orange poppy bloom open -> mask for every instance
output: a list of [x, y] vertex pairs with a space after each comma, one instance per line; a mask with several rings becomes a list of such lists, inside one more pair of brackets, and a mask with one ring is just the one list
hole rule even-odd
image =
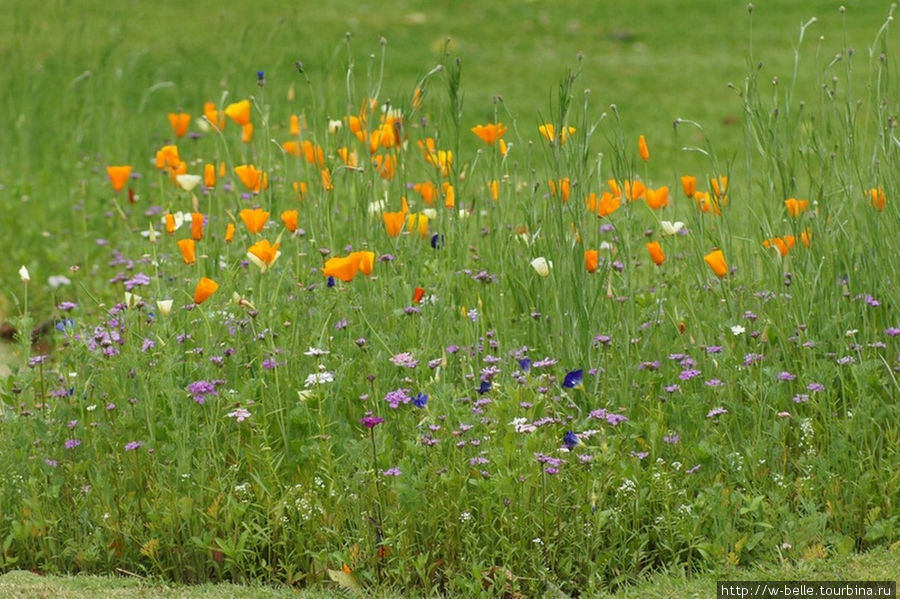
[[645, 200], [648, 206], [653, 209], [660, 209], [666, 207], [668, 204], [668, 186], [664, 186], [656, 189], [646, 189]]
[[391, 237], [397, 237], [401, 231], [407, 214], [403, 211], [397, 212], [383, 212], [382, 214], [386, 232]]
[[191, 264], [196, 261], [195, 250], [195, 241], [192, 239], [182, 239], [177, 241], [178, 246], [183, 260], [185, 264]]
[[508, 129], [508, 128], [501, 123], [481, 125], [477, 125], [470, 130], [485, 143], [489, 145], [494, 145]]
[[240, 126], [244, 126], [250, 122], [251, 114], [251, 105], [249, 100], [243, 100], [232, 104], [231, 104], [225, 108], [225, 114]]
[[444, 207], [450, 209], [455, 207], [455, 190], [453, 185], [446, 181], [442, 183], [441, 189], [443, 194], [444, 200]]
[[204, 277], [199, 280], [199, 281], [195, 289], [194, 296], [194, 304], [200, 304], [207, 300], [213, 293], [215, 293], [219, 286], [214, 280]]
[[203, 110], [205, 118], [210, 125], [221, 131], [225, 128], [225, 114], [220, 115], [216, 107], [216, 104], [208, 101], [204, 103], [204, 107]]
[[787, 210], [790, 216], [796, 218], [806, 211], [809, 203], [808, 200], [798, 200], [794, 198], [788, 198], [784, 203]]
[[268, 183], [266, 174], [252, 165], [239, 165], [234, 167], [234, 171], [246, 189], [253, 192], [258, 193], [263, 189], [268, 187]]
[[327, 260], [323, 268], [323, 275], [327, 277], [334, 277], [346, 282], [352, 281], [359, 271], [368, 276], [372, 272], [375, 258], [374, 252], [364, 251], [359, 251], [352, 253], [345, 257], [334, 257]]
[[183, 112], [177, 113], [168, 113], [168, 119], [173, 131], [178, 138], [182, 137], [187, 133], [190, 122], [190, 114]]
[[681, 182], [684, 193], [688, 198], [693, 198], [696, 191], [696, 177], [694, 176], [685, 175], [681, 177]]
[[248, 230], [252, 234], [258, 234], [263, 228], [269, 217], [269, 212], [265, 211], [260, 208], [256, 208], [254, 209], [244, 209], [239, 212], [239, 216], [245, 224]]
[[250, 246], [247, 253], [247, 258], [259, 268], [264, 274], [270, 266], [275, 262], [280, 255], [279, 248], [280, 243], [271, 244], [268, 240], [264, 239]]
[[425, 182], [421, 183], [418, 183], [413, 186], [414, 191], [420, 194], [424, 202], [428, 205], [433, 205], [434, 201], [438, 194], [438, 188], [432, 182]]
[[121, 166], [107, 166], [106, 169], [111, 184], [115, 192], [119, 192], [124, 188], [128, 181], [131, 174], [132, 168], [130, 165], [123, 165]]
[[665, 255], [658, 241], [654, 241], [652, 242], [646, 243], [646, 247], [651, 258], [654, 263], [659, 267], [665, 260]]
[[717, 276], [721, 278], [726, 276], [728, 272], [727, 264], [724, 258], [724, 253], [720, 250], [714, 250], [705, 256], [704, 260]]

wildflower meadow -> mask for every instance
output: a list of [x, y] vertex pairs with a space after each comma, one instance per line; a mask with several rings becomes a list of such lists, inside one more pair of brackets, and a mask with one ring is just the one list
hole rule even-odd
[[[822, 560], [900, 543], [900, 383], [900, 271], [893, 232], [900, 230], [900, 95], [892, 6], [874, 2], [859, 9], [869, 21], [838, 5], [761, 33], [753, 20], [775, 7], [729, 6], [726, 18], [740, 24], [741, 79], [697, 81], [669, 71], [664, 90], [646, 84], [628, 95], [584, 86], [594, 68], [588, 54], [553, 57], [554, 71], [530, 72], [530, 80], [468, 90], [467, 68], [480, 60], [438, 34], [420, 51], [393, 53], [389, 26], [382, 37], [335, 36], [266, 63], [233, 39], [248, 55], [230, 65], [175, 39], [169, 57], [194, 66], [161, 80], [157, 61], [116, 37], [80, 72], [51, 52], [30, 72], [33, 47], [23, 40], [48, 25], [19, 7], [1, 39], [19, 64], [8, 78], [6, 155], [0, 158], [7, 257], [1, 270], [4, 354], [0, 384], [0, 571], [133, 573], [186, 583], [225, 581], [402, 592], [417, 596], [588, 596], [629, 584], [649, 573]], [[777, 73], [768, 68], [759, 37], [776, 35], [791, 48]], [[653, 98], [695, 93], [700, 118]], [[728, 99], [728, 117], [703, 121], [709, 95]], [[42, 72], [71, 74], [51, 92]], [[412, 28], [432, 13], [411, 12], [402, 27]], [[56, 101], [72, 119], [52, 119]]]

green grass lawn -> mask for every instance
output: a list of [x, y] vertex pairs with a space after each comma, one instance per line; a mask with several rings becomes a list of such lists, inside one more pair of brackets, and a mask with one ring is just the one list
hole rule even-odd
[[[670, 597], [709, 593], [715, 576], [881, 578], [897, 566], [900, 423], [900, 270], [892, 237], [900, 222], [898, 53], [887, 2], [815, 3], [629, 2], [282, 3], [13, 2], [0, 13], [0, 116], [0, 223], [8, 249], [0, 270], [0, 319], [19, 331], [0, 351], [0, 567], [0, 592], [241, 595], [244, 587], [165, 587], [229, 581], [331, 590], [330, 575], [374, 592], [459, 595], [654, 593]], [[137, 574], [126, 580], [36, 577], [19, 571]], [[199, 119], [204, 102], [229, 114], [222, 132]], [[478, 139], [474, 125], [504, 123], [503, 144]], [[189, 112], [189, 134], [176, 139], [166, 113]], [[132, 168], [117, 190], [107, 169], [116, 164]], [[638, 135], [646, 137], [650, 156], [639, 156]], [[294, 591], [257, 587], [261, 597]]]

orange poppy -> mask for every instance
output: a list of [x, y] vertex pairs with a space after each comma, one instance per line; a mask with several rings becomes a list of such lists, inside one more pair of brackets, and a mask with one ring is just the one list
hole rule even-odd
[[359, 271], [368, 276], [372, 272], [374, 263], [374, 252], [362, 251], [354, 252], [345, 257], [334, 257], [327, 260], [323, 268], [323, 275], [327, 277], [334, 277], [346, 282], [351, 281]]
[[396, 165], [397, 161], [395, 156], [391, 155], [383, 155], [377, 154], [372, 159], [372, 164], [382, 179], [391, 180], [394, 178]]
[[386, 232], [391, 237], [397, 237], [401, 231], [407, 214], [403, 211], [398, 212], [383, 212], [382, 214]]
[[315, 164], [320, 166], [324, 165], [324, 151], [322, 147], [307, 140], [304, 140], [301, 145], [305, 160], [310, 164]]
[[234, 223], [228, 223], [226, 226], [226, 230], [224, 239], [226, 243], [230, 243], [233, 239], [235, 231], [235, 227]]
[[550, 180], [548, 182], [552, 195], [559, 196], [564, 204], [567, 203], [570, 193], [570, 181], [568, 176], [557, 181]]
[[499, 197], [499, 180], [493, 180], [488, 183], [489, 188], [491, 197], [494, 201], [498, 201]]
[[254, 130], [254, 126], [252, 122], [249, 122], [242, 126], [242, 143], [251, 143], [253, 138]]
[[784, 237], [778, 237], [767, 239], [762, 242], [763, 246], [767, 248], [775, 246], [783, 258], [795, 244], [796, 238], [792, 234]]
[[715, 215], [721, 215], [721, 212], [718, 200], [710, 198], [710, 194], [707, 192], [698, 192], [700, 191], [694, 193], [693, 198], [696, 203], [698, 208], [701, 212], [706, 213], [712, 210]]
[[471, 131], [485, 143], [489, 145], [494, 145], [508, 129], [508, 128], [501, 123], [472, 126]]
[[291, 232], [295, 232], [298, 228], [298, 210], [287, 210], [282, 212], [280, 216], [282, 221], [287, 229]]
[[654, 263], [659, 267], [665, 260], [665, 255], [662, 250], [661, 246], [658, 242], [654, 241], [652, 242], [646, 243], [646, 247], [651, 258]]
[[245, 188], [253, 192], [258, 193], [263, 189], [268, 187], [268, 183], [266, 174], [252, 165], [239, 165], [234, 168], [235, 173], [241, 181]]
[[177, 113], [168, 113], [168, 120], [177, 138], [181, 138], [186, 134], [190, 123], [190, 115], [184, 112]]
[[225, 128], [226, 123], [224, 114], [220, 115], [216, 107], [216, 104], [212, 102], [205, 102], [203, 110], [206, 121], [215, 128], [221, 131]]
[[331, 175], [330, 170], [326, 168], [322, 169], [320, 174], [323, 188], [326, 191], [332, 191], [334, 188]]
[[424, 202], [428, 205], [433, 205], [435, 199], [438, 193], [438, 189], [432, 182], [424, 182], [422, 183], [418, 183], [413, 186], [414, 191], [420, 194]]
[[280, 243], [270, 244], [269, 240], [264, 239], [250, 246], [247, 253], [247, 258], [260, 268], [261, 272], [265, 273], [270, 266], [275, 262], [280, 255], [279, 248]]
[[200, 304], [207, 300], [218, 288], [218, 284], [211, 279], [204, 277], [199, 280], [199, 281], [195, 289], [194, 296], [194, 304]]
[[599, 264], [599, 250], [586, 250], [584, 253], [584, 258], [586, 270], [590, 273], [594, 273], [597, 269]]
[[784, 203], [789, 215], [795, 218], [801, 216], [799, 215], [806, 211], [809, 203], [808, 200], [798, 200], [794, 198], [788, 198]]
[[173, 234], [176, 229], [176, 223], [175, 216], [171, 213], [167, 213], [165, 216], [165, 229], [168, 234]]
[[337, 154], [345, 165], [351, 168], [358, 168], [358, 158], [356, 152], [351, 150], [346, 147], [341, 147], [336, 150]]
[[801, 241], [805, 247], [809, 248], [811, 244], [811, 230], [807, 229], [803, 232], [802, 232], [800, 237]]
[[194, 241], [198, 241], [202, 240], [203, 234], [204, 217], [202, 213], [198, 212], [193, 212], [191, 220], [191, 236]]
[[211, 188], [215, 187], [216, 181], [216, 172], [215, 165], [210, 163], [206, 163], [204, 167], [204, 187]]
[[444, 207], [450, 209], [455, 207], [455, 191], [453, 185], [448, 182], [443, 182], [441, 187], [444, 198]]
[[413, 304], [419, 304], [424, 296], [425, 292], [424, 288], [416, 286], [414, 289], [413, 300]]
[[297, 199], [300, 201], [304, 200], [307, 192], [307, 182], [293, 182], [292, 186], [294, 190], [298, 195]]
[[621, 204], [619, 197], [608, 191], [604, 191], [601, 196], [598, 202], [596, 196], [593, 192], [588, 196], [587, 204], [589, 210], [596, 213], [598, 217], [604, 217], [608, 216], [617, 210]]
[[657, 189], [647, 189], [645, 200], [648, 205], [653, 209], [658, 209], [666, 207], [668, 204], [668, 186], [664, 186]]
[[883, 188], [879, 187], [877, 188], [873, 188], [868, 191], [869, 196], [871, 205], [879, 211], [883, 211], [886, 201], [886, 197]]
[[723, 204], [727, 202], [725, 198], [727, 194], [728, 182], [728, 176], [720, 176], [710, 180], [711, 186], [717, 199], [721, 199]]
[[356, 251], [349, 254], [349, 257], [356, 261], [360, 272], [367, 276], [371, 274], [373, 270], [375, 257], [375, 253], [370, 251]]
[[704, 256], [704, 260], [718, 277], [722, 278], [726, 276], [728, 272], [728, 268], [722, 250], [715, 250]]
[[253, 209], [244, 209], [239, 212], [239, 216], [245, 224], [248, 230], [252, 234], [257, 234], [262, 230], [268, 219], [270, 214], [260, 208]]
[[298, 115], [291, 115], [289, 121], [289, 125], [290, 135], [295, 136], [299, 136], [300, 132], [300, 120]]
[[648, 161], [650, 156], [646, 141], [643, 135], [640, 135], [638, 141], [639, 156], [644, 162]]
[[283, 142], [282, 147], [286, 153], [292, 156], [299, 157], [302, 155], [302, 151], [300, 142], [293, 140]]
[[251, 114], [251, 105], [249, 100], [243, 100], [232, 104], [231, 104], [225, 108], [225, 114], [230, 118], [238, 125], [243, 127], [250, 122]]
[[634, 201], [643, 197], [646, 191], [646, 186], [640, 181], [625, 180], [624, 183], [626, 198], [630, 201]]
[[693, 198], [696, 191], [696, 177], [687, 175], [681, 176], [681, 180], [682, 188], [685, 194], [689, 198]]
[[369, 140], [369, 148], [370, 154], [374, 154], [379, 148], [389, 149], [399, 145], [401, 136], [400, 129], [401, 124], [399, 120], [389, 117], [385, 121], [372, 131]]
[[177, 146], [173, 145], [165, 145], [157, 151], [155, 163], [157, 168], [161, 170], [166, 168], [171, 169], [177, 168], [182, 162], [180, 158]]
[[185, 264], [191, 264], [196, 261], [195, 250], [195, 241], [192, 239], [182, 239], [177, 241], [178, 246], [183, 260]]
[[108, 177], [115, 192], [120, 192], [126, 185], [130, 177], [132, 169], [131, 165], [124, 165], [120, 166], [107, 166], [106, 169]]

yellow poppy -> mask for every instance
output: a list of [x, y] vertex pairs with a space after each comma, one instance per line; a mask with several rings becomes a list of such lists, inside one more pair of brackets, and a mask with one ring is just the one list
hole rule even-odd
[[508, 129], [508, 128], [501, 123], [472, 126], [471, 131], [485, 143], [489, 145], [494, 145]]
[[207, 300], [218, 288], [218, 284], [211, 279], [204, 277], [199, 280], [199, 281], [195, 289], [194, 296], [194, 304], [200, 304]]
[[177, 241], [178, 246], [183, 260], [185, 264], [191, 264], [196, 261], [195, 250], [195, 241], [192, 239], [182, 239]]
[[225, 108], [225, 114], [230, 118], [238, 125], [242, 127], [250, 122], [251, 114], [251, 105], [249, 100], [243, 100], [232, 104], [231, 104]]
[[253, 209], [244, 209], [239, 212], [239, 216], [245, 224], [248, 230], [252, 234], [258, 234], [263, 228], [269, 217], [270, 213], [259, 208]]
[[428, 231], [428, 218], [425, 214], [419, 213], [415, 213], [413, 214], [409, 214], [407, 218], [407, 229], [412, 233], [418, 233], [420, 237], [424, 239], [427, 235]]
[[295, 232], [298, 228], [298, 210], [287, 210], [282, 212], [280, 216], [282, 221], [287, 229], [291, 232]]
[[[543, 137], [553, 144], [557, 139], [555, 127], [552, 123], [547, 123], [539, 126], [539, 131]], [[563, 128], [559, 140], [561, 145], [564, 145], [567, 141], [568, 137], [576, 132], [575, 127], [569, 126]]]
[[190, 114], [183, 112], [177, 113], [168, 113], [168, 119], [173, 131], [178, 138], [183, 137], [187, 132], [190, 121]]
[[130, 165], [123, 165], [121, 166], [107, 166], [106, 169], [108, 177], [115, 192], [119, 192], [124, 188], [128, 181], [131, 174], [132, 168]]
[[656, 241], [646, 243], [646, 247], [651, 258], [654, 263], [659, 267], [665, 260], [665, 255], [662, 250], [661, 245]]
[[728, 272], [728, 268], [722, 250], [715, 250], [704, 256], [704, 260], [716, 275], [721, 278], [726, 276]]

